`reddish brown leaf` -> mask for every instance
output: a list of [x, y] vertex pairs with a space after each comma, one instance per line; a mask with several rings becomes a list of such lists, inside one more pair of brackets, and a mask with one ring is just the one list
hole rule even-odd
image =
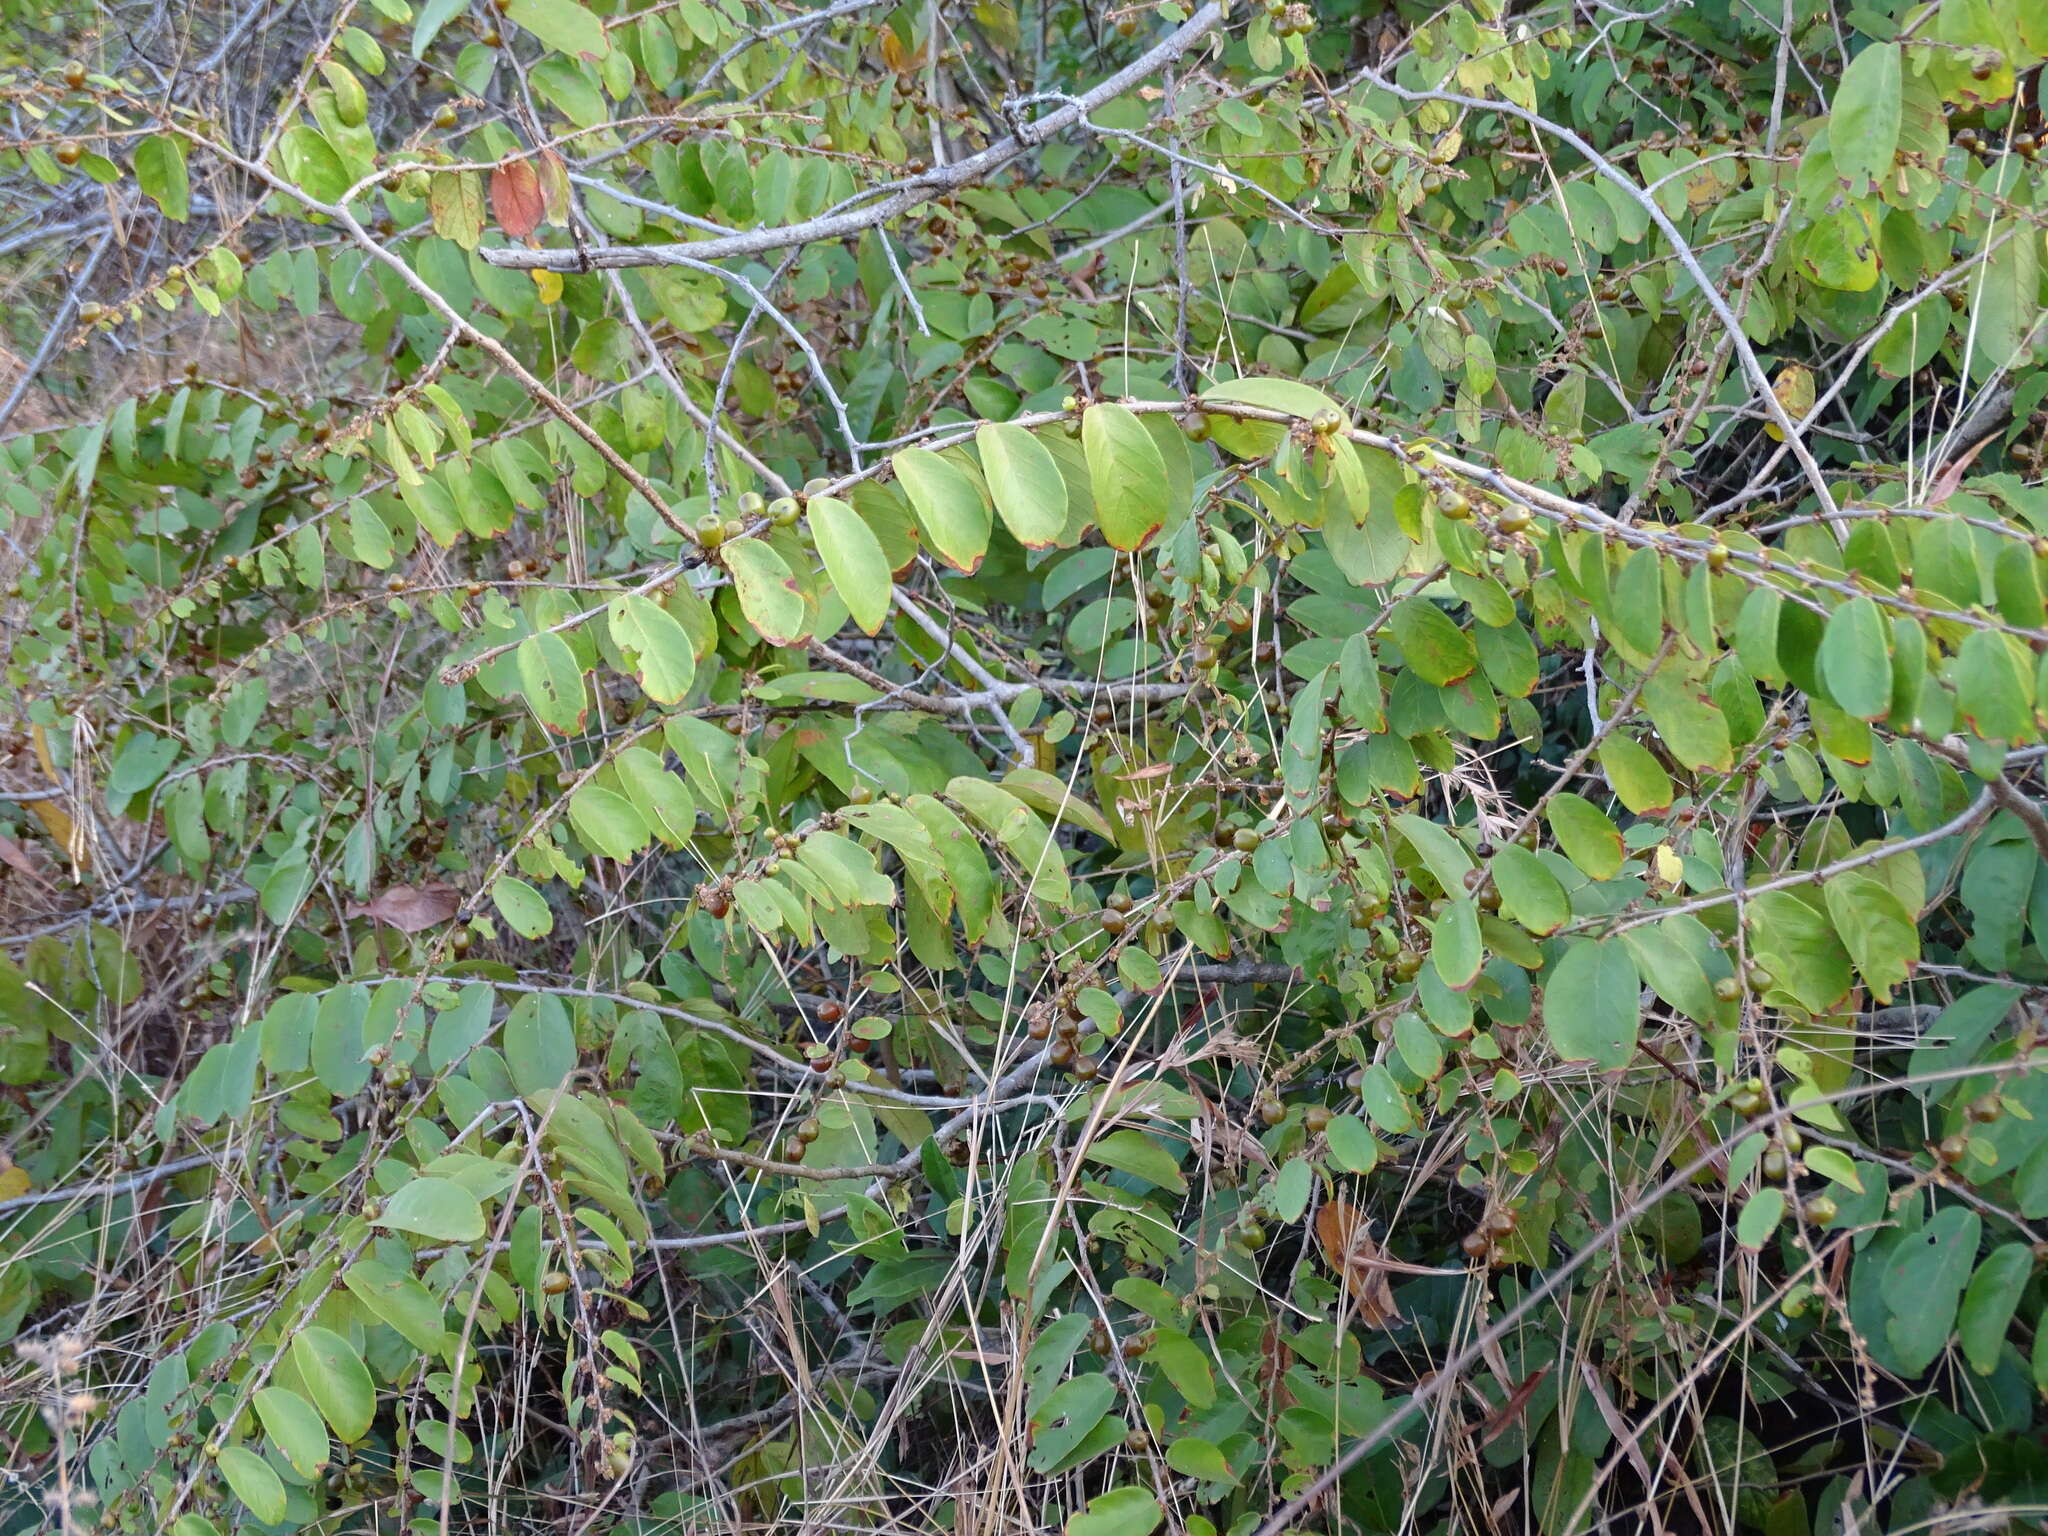
[[1479, 1435], [1481, 1447], [1489, 1445], [1510, 1427], [1522, 1414], [1535, 1391], [1550, 1370], [1547, 1364], [1533, 1372], [1484, 1423]]
[[366, 916], [406, 933], [416, 933], [448, 921], [461, 907], [461, 893], [451, 886], [441, 882], [416, 887], [401, 885], [387, 887], [366, 903], [350, 904], [350, 917]]
[[489, 188], [494, 217], [503, 231], [513, 239], [526, 239], [540, 224], [546, 212], [546, 202], [539, 175], [531, 163], [521, 160], [498, 166], [491, 174]]
[[1369, 1327], [1381, 1327], [1400, 1319], [1386, 1274], [1386, 1264], [1377, 1245], [1370, 1239], [1368, 1218], [1341, 1200], [1331, 1199], [1318, 1211], [1314, 1227], [1327, 1260], [1343, 1279], [1354, 1300], [1360, 1320]]
[[48, 888], [49, 882], [21, 846], [9, 838], [0, 835], [0, 861], [42, 886]]
[[566, 164], [558, 153], [550, 149], [543, 149], [539, 157], [538, 176], [544, 196], [545, 219], [558, 225], [566, 222], [570, 186]]

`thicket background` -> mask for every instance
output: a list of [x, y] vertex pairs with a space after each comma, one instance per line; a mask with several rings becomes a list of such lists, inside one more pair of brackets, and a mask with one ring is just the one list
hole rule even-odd
[[2035, 1063], [2048, 954], [2048, 494], [2043, 491], [2042, 1], [1222, 5], [708, 0], [243, 0], [189, 4], [0, 0], [0, 577], [0, 1340], [0, 1520], [12, 1531], [804, 1532], [1906, 1532], [2036, 1526], [2043, 1520], [2048, 1082]]

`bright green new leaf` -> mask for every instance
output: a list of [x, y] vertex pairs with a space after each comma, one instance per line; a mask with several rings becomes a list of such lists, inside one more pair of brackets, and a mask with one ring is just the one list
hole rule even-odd
[[1165, 458], [1143, 423], [1127, 408], [1109, 401], [1090, 406], [1083, 415], [1082, 438], [1097, 518], [1109, 546], [1122, 550], [1141, 549], [1173, 514]]
[[184, 143], [178, 138], [166, 134], [149, 136], [135, 146], [134, 167], [141, 190], [156, 203], [166, 217], [179, 222], [185, 222], [190, 216], [190, 190]]

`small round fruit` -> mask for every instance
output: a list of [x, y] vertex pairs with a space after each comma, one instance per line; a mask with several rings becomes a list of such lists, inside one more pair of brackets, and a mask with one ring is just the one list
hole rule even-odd
[[802, 1162], [807, 1151], [807, 1145], [799, 1138], [793, 1136], [786, 1139], [782, 1145], [782, 1160], [793, 1164]]
[[1262, 845], [1263, 839], [1258, 831], [1249, 827], [1240, 827], [1232, 833], [1232, 847], [1238, 852], [1248, 854], [1254, 852]]
[[1242, 1224], [1236, 1231], [1235, 1240], [1244, 1250], [1251, 1251], [1263, 1247], [1268, 1239], [1264, 1227], [1255, 1221]]
[[1944, 1165], [1952, 1167], [1961, 1163], [1968, 1154], [1968, 1139], [1960, 1134], [1952, 1134], [1943, 1138], [1936, 1147], [1936, 1154]]
[[792, 497], [783, 496], [767, 504], [766, 513], [772, 525], [779, 528], [788, 528], [795, 525], [801, 514], [801, 509], [797, 501]]
[[1991, 1091], [1972, 1101], [1966, 1109], [1967, 1118], [1972, 1122], [1982, 1124], [1996, 1121], [2004, 1114], [2004, 1106], [1997, 1092]]
[[821, 1122], [814, 1115], [800, 1122], [795, 1133], [796, 1139], [807, 1145], [818, 1140], [822, 1133]]
[[1328, 1107], [1321, 1105], [1313, 1105], [1306, 1110], [1304, 1116], [1304, 1125], [1311, 1135], [1320, 1135], [1326, 1130], [1332, 1118], [1332, 1113]]
[[542, 1277], [541, 1288], [545, 1295], [562, 1295], [570, 1289], [571, 1281], [567, 1274], [558, 1270], [550, 1270]]
[[1053, 1066], [1066, 1066], [1074, 1060], [1076, 1054], [1072, 1041], [1063, 1037], [1053, 1041], [1046, 1051], [1046, 1058]]
[[1764, 1178], [1774, 1183], [1783, 1182], [1789, 1171], [1789, 1160], [1786, 1153], [1782, 1147], [1772, 1146], [1765, 1150], [1761, 1159], [1761, 1170]]
[[838, 1023], [844, 1014], [844, 1007], [835, 1000], [827, 1000], [818, 1004], [815, 1010], [815, 1016], [818, 1023], [829, 1026]]
[[1083, 1055], [1074, 1061], [1071, 1070], [1073, 1077], [1083, 1082], [1092, 1081], [1099, 1077], [1101, 1070], [1101, 1063], [1092, 1057]]
[[1835, 1219], [1838, 1209], [1835, 1200], [1826, 1195], [1817, 1195], [1805, 1201], [1802, 1209], [1805, 1220], [1811, 1224], [1818, 1226], [1826, 1226]]
[[726, 521], [715, 514], [707, 514], [699, 518], [695, 526], [696, 537], [700, 545], [707, 549], [717, 548], [726, 542]]
[[1460, 1241], [1460, 1249], [1468, 1258], [1477, 1261], [1486, 1257], [1492, 1245], [1489, 1235], [1483, 1231], [1476, 1230], [1466, 1234]]
[[77, 164], [83, 153], [81, 146], [74, 141], [66, 140], [57, 145], [53, 152], [54, 159], [61, 165], [69, 167]]
[[1286, 1107], [1276, 1098], [1266, 1098], [1259, 1101], [1258, 1112], [1264, 1124], [1269, 1127], [1276, 1127], [1282, 1123], [1286, 1117]]
[[1716, 981], [1713, 988], [1716, 998], [1723, 1002], [1735, 1002], [1743, 996], [1743, 988], [1739, 978], [1728, 976]]
[[1098, 915], [1098, 922], [1102, 931], [1111, 935], [1120, 935], [1125, 932], [1129, 921], [1123, 912], [1106, 907]]

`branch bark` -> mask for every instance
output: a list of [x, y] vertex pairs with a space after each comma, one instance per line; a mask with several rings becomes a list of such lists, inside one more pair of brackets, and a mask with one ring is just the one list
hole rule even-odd
[[1061, 132], [1084, 123], [1091, 113], [1177, 60], [1219, 24], [1225, 12], [1217, 0], [1208, 0], [1189, 20], [1125, 68], [1037, 120], [1027, 122], [1013, 117], [1013, 132], [974, 155], [874, 189], [865, 195], [881, 198], [862, 207], [785, 225], [689, 242], [582, 250], [560, 248], [533, 250], [522, 247], [479, 248], [478, 256], [499, 268], [564, 272], [662, 265], [684, 265], [781, 250], [820, 241], [843, 239], [883, 224], [932, 199], [985, 180]]

